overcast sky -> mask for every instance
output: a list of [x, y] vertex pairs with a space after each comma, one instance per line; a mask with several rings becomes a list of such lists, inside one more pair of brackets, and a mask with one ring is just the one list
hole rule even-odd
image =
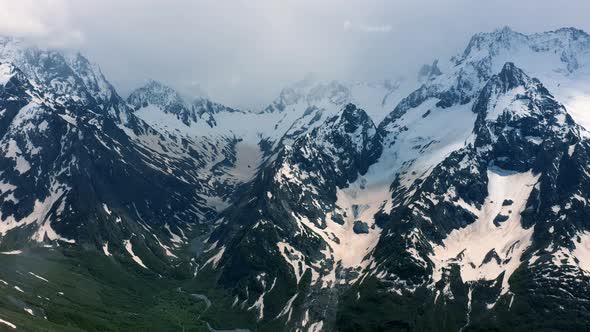
[[590, 32], [590, 0], [555, 1], [535, 0], [414, 0], [410, 1], [392, 0], [0, 0], [0, 34], [19, 36], [50, 45], [81, 50], [90, 60], [99, 64], [108, 78], [124, 96], [150, 78], [160, 80], [187, 94], [197, 93], [201, 89], [213, 99], [235, 107], [259, 108], [271, 102], [286, 84], [302, 79], [307, 73], [313, 73], [324, 79], [353, 80], [377, 80], [415, 74], [418, 66], [438, 58], [446, 58], [461, 51], [472, 34], [507, 25], [518, 31], [528, 33], [549, 30], [571, 25]]

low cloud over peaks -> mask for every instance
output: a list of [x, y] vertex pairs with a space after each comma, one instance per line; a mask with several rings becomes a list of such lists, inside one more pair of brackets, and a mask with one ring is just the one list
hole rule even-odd
[[403, 3], [384, 0], [319, 1], [299, 0], [214, 1], [102, 0], [18, 0], [0, 0], [0, 34], [22, 37], [53, 46], [78, 48], [101, 67], [111, 82], [124, 94], [151, 78], [167, 82], [180, 91], [190, 93], [195, 89], [194, 82], [198, 82], [199, 94], [204, 92], [212, 98], [234, 107], [262, 108], [273, 100], [285, 85], [302, 79], [306, 73], [313, 72], [324, 79], [372, 81], [415, 75], [421, 65], [436, 58], [445, 59], [461, 51], [473, 33], [492, 30], [507, 25], [526, 33], [549, 30], [571, 25], [590, 31], [590, 24], [586, 16], [590, 9], [586, 1], [574, 0], [565, 4], [525, 0], [516, 2], [505, 0], [486, 2], [466, 0], [449, 1], [421, 0]]

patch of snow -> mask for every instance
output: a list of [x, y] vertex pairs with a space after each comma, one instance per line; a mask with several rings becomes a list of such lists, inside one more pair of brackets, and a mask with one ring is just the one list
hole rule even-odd
[[[489, 103], [486, 116], [486, 120], [491, 122], [496, 120], [501, 115], [507, 112], [514, 115], [516, 117], [520, 117], [528, 115], [530, 111], [527, 103], [517, 96], [526, 94], [525, 87], [521, 86], [517, 86], [517, 87], [499, 95], [494, 95]], [[534, 138], [530, 140], [534, 141]]]
[[170, 257], [179, 258], [171, 252], [169, 247], [163, 244], [155, 234], [152, 234], [153, 236], [156, 240], [160, 246], [164, 251], [167, 256]]
[[168, 231], [171, 236], [171, 241], [178, 244], [182, 244], [183, 243], [182, 238], [173, 232], [172, 231], [169, 225], [166, 223], [164, 226], [164, 228]]
[[27, 172], [31, 169], [30, 163], [23, 157], [23, 153], [18, 146], [15, 140], [10, 139], [6, 148], [5, 156], [13, 159], [16, 161], [16, 165], [15, 169], [20, 173], [18, 174], [23, 174]]
[[304, 317], [301, 323], [302, 326], [304, 327], [308, 324], [309, 320], [309, 309], [307, 309], [304, 314]]
[[276, 317], [277, 319], [283, 316], [287, 315], [287, 322], [290, 321], [292, 313], [292, 305], [294, 301], [297, 297], [299, 293], [295, 293], [286, 303], [282, 310], [280, 312]]
[[462, 332], [470, 323], [472, 307], [472, 296], [473, 288], [471, 287], [469, 287], [468, 296], [467, 310], [466, 319], [466, 324], [458, 331]]
[[[75, 240], [66, 239], [58, 235], [51, 227], [51, 216], [58, 216], [63, 210], [63, 197], [68, 189], [55, 183], [51, 187], [50, 195], [48, 196], [42, 201], [38, 199], [34, 202], [33, 210], [29, 215], [17, 221], [12, 215], [6, 217], [2, 216], [2, 212], [0, 210], [0, 220], [4, 220], [0, 225], [0, 234], [5, 235], [12, 229], [25, 226], [34, 223], [36, 223], [40, 226], [32, 237], [32, 239], [38, 242], [43, 242], [47, 237], [50, 240], [59, 240], [70, 243], [75, 243]], [[57, 202], [61, 202], [57, 209], [53, 210], [53, 208]]]
[[318, 321], [320, 322], [316, 322], [312, 324], [311, 324], [308, 330], [308, 332], [321, 332], [323, 328], [323, 321]]
[[213, 268], [216, 268], [223, 255], [225, 251], [225, 246], [222, 246], [218, 252], [213, 256], [207, 260], [201, 269], [210, 264], [211, 264]]
[[575, 151], [576, 145], [578, 144], [572, 144], [574, 145], [570, 145], [568, 148], [568, 155], [571, 157]]
[[77, 122], [76, 118], [73, 117], [69, 115], [65, 114], [58, 114], [62, 119], [73, 126], [77, 126]]
[[37, 222], [41, 224], [38, 229], [33, 235], [32, 239], [38, 242], [43, 242], [46, 238], [52, 241], [57, 240], [63, 241], [72, 244], [76, 242], [74, 239], [68, 239], [61, 236], [51, 227], [52, 216], [55, 218], [63, 212], [65, 207], [65, 196], [69, 188], [65, 187], [61, 187], [55, 183], [52, 186], [50, 196], [45, 200], [56, 202], [47, 206], [51, 209], [44, 213], [50, 212], [52, 207], [59, 201], [59, 204], [53, 214], [43, 216], [42, 219], [38, 219]]
[[305, 261], [305, 256], [299, 251], [294, 248], [288, 243], [280, 241], [276, 244], [280, 253], [284, 259], [292, 268], [295, 276], [296, 282], [298, 285], [301, 278], [307, 269], [308, 267]]
[[107, 214], [108, 215], [110, 216], [112, 213], [112, 212], [109, 208], [106, 203], [103, 203], [102, 205], [103, 209]]
[[266, 283], [262, 276], [259, 275], [259, 279], [264, 289], [264, 290], [257, 300], [255, 301], [253, 305], [248, 308], [248, 310], [255, 309], [258, 311], [257, 318], [258, 320], [262, 320], [264, 317], [264, 298], [266, 294], [267, 294], [274, 289], [277, 279], [276, 277], [275, 277], [271, 286], [267, 291], [266, 287]]
[[[387, 125], [385, 129], [392, 132], [384, 138], [384, 149], [380, 158], [376, 164], [370, 167], [367, 176], [376, 180], [380, 179], [390, 185], [398, 174], [400, 174], [400, 183], [408, 189], [416, 180], [428, 176], [431, 170], [440, 163], [451, 153], [465, 146], [471, 135], [476, 118], [476, 114], [472, 110], [473, 102], [463, 105], [459, 105], [444, 109], [436, 106], [438, 99], [432, 97], [417, 107], [408, 110], [402, 117]], [[428, 117], [423, 116], [430, 110]]]
[[236, 145], [236, 160], [232, 168], [227, 171], [227, 174], [240, 182], [247, 182], [253, 178], [262, 160], [262, 153], [257, 145], [251, 145], [241, 142]]
[[0, 63], [0, 85], [4, 86], [14, 75], [14, 73], [13, 66], [7, 63]]
[[215, 241], [210, 247], [204, 250], [205, 254], [206, 253], [216, 248], [218, 244], [218, 241]]
[[112, 256], [110, 252], [109, 253], [108, 245], [108, 241], [104, 243], [102, 247], [103, 253], [104, 251], [105, 256]]
[[46, 282], [49, 282], [49, 280], [47, 280], [47, 279], [36, 274], [32, 272], [30, 272], [28, 273], [38, 279], [42, 280]]
[[16, 329], [17, 327], [17, 326], [5, 320], [0, 318], [0, 323], [8, 326], [13, 329]]
[[585, 271], [590, 272], [590, 232], [582, 232], [577, 235], [581, 241], [579, 242], [574, 238], [575, 249], [573, 250], [572, 254], [577, 258], [578, 262], [578, 266]]
[[[525, 209], [527, 200], [540, 175], [534, 175], [531, 171], [523, 173], [515, 173], [494, 168], [488, 170], [488, 195], [481, 210], [476, 210], [477, 220], [464, 228], [453, 230], [443, 241], [443, 245], [435, 245], [433, 249], [434, 254], [429, 257], [435, 265], [433, 279], [433, 283], [441, 279], [443, 268], [450, 264], [459, 264], [461, 271], [462, 281], [493, 280], [505, 271], [502, 287], [502, 295], [509, 291], [508, 280], [513, 272], [521, 263], [521, 256], [524, 251], [530, 245], [533, 228], [524, 229], [521, 224], [521, 212]], [[514, 202], [511, 207], [514, 212], [509, 215], [509, 219], [498, 226], [494, 225], [493, 220], [502, 210], [502, 203], [504, 199], [510, 199]], [[484, 257], [493, 250], [499, 255], [500, 263], [493, 259], [484, 264]]]
[[124, 245], [127, 251], [131, 256], [134, 261], [139, 265], [144, 268], [147, 269], [147, 267], [138, 256], [136, 256], [133, 250], [133, 248], [130, 240], [124, 240]]
[[14, 251], [0, 252], [0, 254], [7, 255], [17, 255], [22, 254], [22, 251], [20, 250], [12, 250]]
[[212, 208], [217, 212], [221, 212], [231, 205], [231, 204], [222, 197], [217, 196], [201, 195], [202, 198], [205, 199], [207, 206], [211, 207]]
[[[372, 258], [366, 259], [377, 245], [382, 229], [375, 225], [374, 215], [382, 209], [390, 199], [389, 185], [384, 182], [365, 177], [361, 177], [344, 189], [337, 189], [337, 199], [336, 204], [341, 215], [346, 214], [343, 226], [337, 223], [329, 217], [326, 221], [326, 229], [321, 231], [326, 234], [325, 239], [331, 249], [330, 254], [325, 258], [331, 258], [345, 268], [367, 267], [370, 263]], [[368, 234], [356, 234], [353, 229], [355, 221], [361, 221], [368, 225]]]

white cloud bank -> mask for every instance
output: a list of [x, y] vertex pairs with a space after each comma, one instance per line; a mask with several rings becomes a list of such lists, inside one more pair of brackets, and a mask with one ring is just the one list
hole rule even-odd
[[46, 44], [53, 46], [71, 46], [80, 43], [82, 39], [82, 33], [78, 30], [71, 26], [70, 17], [70, 11], [67, 1], [63, 0], [0, 0], [0, 34], [11, 36], [31, 39]]
[[124, 95], [150, 78], [161, 80], [188, 94], [196, 94], [201, 88], [212, 98], [235, 107], [262, 108], [278, 95], [285, 85], [314, 72], [319, 78], [343, 80], [378, 80], [413, 75], [421, 65], [437, 58], [447, 58], [461, 51], [473, 34], [507, 25], [518, 31], [529, 33], [556, 29], [565, 26], [574, 26], [590, 32], [590, 21], [586, 18], [590, 9], [590, 0], [555, 1], [519, 0], [474, 1], [470, 0], [424, 0], [402, 1], [378, 0], [180, 0], [0, 0], [0, 34], [30, 38], [49, 45], [79, 48], [93, 61], [99, 63], [109, 79]]

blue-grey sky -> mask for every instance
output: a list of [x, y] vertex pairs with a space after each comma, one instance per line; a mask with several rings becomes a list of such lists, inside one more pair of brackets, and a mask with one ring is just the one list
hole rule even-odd
[[53, 46], [79, 49], [93, 61], [99, 64], [109, 79], [123, 95], [150, 78], [160, 80], [189, 95], [203, 89], [211, 98], [236, 107], [258, 108], [270, 102], [286, 84], [301, 79], [309, 72], [325, 79], [358, 80], [376, 80], [414, 74], [419, 66], [436, 58], [447, 58], [463, 49], [472, 34], [506, 25], [525, 33], [538, 32], [571, 25], [590, 32], [590, 2], [586, 0], [553, 1], [539, 0], [497, 0], [493, 1], [461, 0], [165, 0], [0, 0], [0, 33], [22, 37]]

